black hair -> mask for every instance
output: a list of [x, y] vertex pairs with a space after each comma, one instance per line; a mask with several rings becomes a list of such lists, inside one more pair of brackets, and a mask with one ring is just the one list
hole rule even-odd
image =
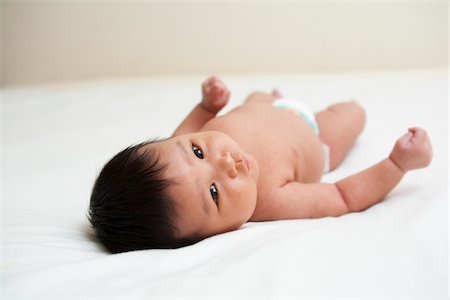
[[159, 160], [159, 156], [154, 148], [148, 146], [145, 150], [141, 147], [163, 140], [154, 139], [125, 149], [117, 154], [104, 166], [95, 182], [90, 199], [88, 218], [94, 229], [97, 237], [106, 248], [113, 253], [118, 253], [127, 251], [158, 248], [162, 249], [177, 248], [195, 243], [199, 240], [187, 238], [182, 239], [176, 238], [177, 229], [174, 224], [176, 216], [175, 203], [167, 193], [166, 188], [173, 182], [163, 177], [168, 164], [162, 164]]

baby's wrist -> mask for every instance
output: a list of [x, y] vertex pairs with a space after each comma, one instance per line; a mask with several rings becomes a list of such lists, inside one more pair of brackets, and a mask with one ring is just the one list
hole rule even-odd
[[207, 112], [215, 115], [217, 114], [217, 111], [214, 111], [212, 108], [208, 106], [206, 101], [203, 98], [199, 105]]
[[392, 154], [393, 153], [391, 153], [388, 158], [396, 168], [404, 174], [408, 171], [407, 169], [402, 167], [395, 159]]

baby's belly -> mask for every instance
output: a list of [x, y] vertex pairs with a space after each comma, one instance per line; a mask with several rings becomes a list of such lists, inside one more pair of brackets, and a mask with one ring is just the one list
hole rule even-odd
[[[290, 180], [307, 183], [320, 181], [324, 167], [324, 161], [322, 143], [320, 139], [314, 131], [311, 126], [298, 116], [289, 112], [278, 109], [274, 109], [272, 123], [276, 126], [268, 126], [260, 131], [260, 142], [271, 140], [266, 136], [272, 136], [273, 143], [270, 150], [266, 153], [259, 151], [259, 155], [265, 155], [265, 157], [271, 157], [273, 152], [279, 149], [280, 153], [275, 160], [286, 166], [286, 171]], [[271, 173], [272, 168], [267, 170]]]

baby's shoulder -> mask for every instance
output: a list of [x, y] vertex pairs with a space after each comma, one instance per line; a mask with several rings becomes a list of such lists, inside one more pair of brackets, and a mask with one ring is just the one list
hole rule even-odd
[[254, 102], [252, 103], [245, 103], [233, 108], [228, 112], [224, 114], [211, 119], [204, 126], [201, 130], [211, 130], [226, 131], [230, 129], [234, 130], [237, 128], [242, 131], [244, 125], [249, 125], [245, 127], [248, 127], [254, 123], [261, 125], [261, 120], [264, 119], [264, 115], [270, 114], [270, 111], [268, 110], [271, 106], [267, 104]]

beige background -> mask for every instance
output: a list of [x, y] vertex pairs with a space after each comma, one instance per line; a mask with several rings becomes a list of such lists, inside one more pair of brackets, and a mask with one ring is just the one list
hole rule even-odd
[[66, 80], [74, 80], [91, 78], [180, 74], [220, 74], [358, 70], [377, 69], [446, 67], [448, 58], [448, 1], [428, 2], [404, 2], [374, 1], [362, 3], [337, 1], [324, 3], [305, 2], [265, 3], [260, 2], [222, 3], [153, 2], [99, 1], [3, 1], [0, 8], [2, 41], [0, 49], [2, 80], [5, 86]]

